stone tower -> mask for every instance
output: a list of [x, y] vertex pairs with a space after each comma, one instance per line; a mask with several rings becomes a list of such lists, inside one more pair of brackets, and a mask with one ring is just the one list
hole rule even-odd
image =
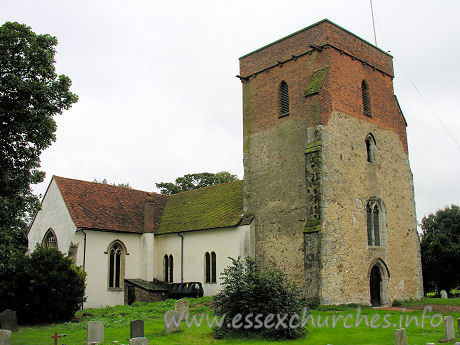
[[244, 56], [240, 58], [240, 77], [243, 87], [244, 168], [245, 213], [255, 215], [255, 235], [256, 259], [267, 265], [275, 265], [287, 273], [289, 279], [303, 289], [307, 299], [326, 304], [354, 303], [384, 305], [395, 299], [421, 298], [423, 294], [419, 242], [416, 226], [413, 179], [409, 164], [406, 134], [406, 123], [393, 90], [393, 71], [392, 56], [328, 20], [323, 20]]

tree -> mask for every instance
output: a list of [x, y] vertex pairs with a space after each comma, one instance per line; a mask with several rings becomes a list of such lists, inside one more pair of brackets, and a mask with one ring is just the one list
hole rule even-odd
[[205, 172], [201, 173], [187, 174], [182, 177], [176, 178], [175, 183], [167, 182], [156, 183], [156, 187], [161, 189], [159, 193], [169, 195], [204, 187], [224, 183], [235, 181], [237, 178], [237, 176], [226, 171], [215, 173], [211, 173]]
[[[127, 188], [132, 188], [129, 184], [129, 182], [123, 183], [115, 183], [115, 182], [111, 185]], [[100, 181], [96, 179], [93, 180], [93, 182], [103, 184], [109, 184], [109, 183], [105, 178], [101, 181]]]
[[30, 255], [17, 251], [13, 253], [10, 265], [7, 269], [0, 271], [0, 311], [9, 308], [17, 311], [19, 322], [24, 323], [69, 321], [78, 309], [84, 299], [86, 274], [82, 269], [75, 266], [69, 257], [65, 257], [58, 249], [38, 246]]
[[26, 246], [25, 228], [39, 207], [38, 198], [31, 192], [31, 185], [42, 182], [45, 176], [44, 172], [40, 171], [40, 153], [55, 141], [56, 124], [53, 117], [71, 106], [79, 98], [70, 91], [71, 81], [67, 76], [56, 74], [54, 65], [57, 39], [47, 34], [37, 35], [28, 26], [14, 22], [7, 22], [0, 27], [0, 183], [2, 187], [0, 191], [0, 269], [15, 248]]
[[460, 265], [460, 207], [456, 205], [451, 205], [451, 207], [439, 210], [435, 213], [423, 218], [421, 225], [423, 232], [421, 238], [421, 250], [424, 285], [426, 291], [436, 290], [438, 292], [442, 290], [449, 291], [460, 285], [460, 271], [458, 268]]
[[[300, 337], [305, 334], [305, 329], [300, 325], [303, 317], [303, 308], [307, 305], [301, 297], [300, 291], [293, 285], [287, 283], [286, 275], [274, 267], [262, 268], [254, 259], [248, 257], [244, 259], [232, 259], [232, 265], [225, 268], [221, 275], [223, 279], [222, 288], [214, 298], [212, 306], [216, 314], [224, 317], [223, 327], [213, 329], [215, 338], [221, 338], [233, 332], [259, 333], [268, 338], [274, 339], [287, 338], [292, 339]], [[276, 320], [277, 314], [281, 317], [287, 315], [285, 327], [270, 327], [269, 314], [273, 315]], [[234, 330], [225, 326], [237, 318], [238, 313], [242, 317], [240, 322]], [[263, 324], [266, 319], [268, 327], [259, 327], [256, 315], [262, 315], [258, 318]], [[292, 318], [293, 327], [289, 327], [289, 323]], [[295, 327], [296, 323], [300, 327]], [[296, 320], [294, 315], [298, 316]]]

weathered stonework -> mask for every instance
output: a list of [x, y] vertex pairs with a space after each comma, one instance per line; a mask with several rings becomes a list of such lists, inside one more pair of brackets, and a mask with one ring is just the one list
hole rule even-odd
[[[244, 170], [244, 208], [246, 213], [254, 215], [256, 258], [263, 264], [275, 265], [286, 273], [289, 280], [302, 287], [307, 300], [323, 303], [371, 303], [371, 290], [379, 295], [379, 304], [389, 304], [393, 299], [420, 298], [423, 294], [419, 246], [416, 224], [413, 183], [407, 152], [406, 124], [393, 91], [393, 72], [391, 56], [332, 23], [325, 20], [242, 57], [239, 64], [243, 87]], [[374, 221], [379, 230], [379, 242], [368, 246], [367, 207], [369, 200], [379, 205], [378, 219]], [[289, 115], [279, 118], [279, 85], [283, 81], [289, 86]], [[371, 116], [364, 115], [361, 84], [364, 79], [368, 85], [372, 110]], [[371, 132], [376, 141], [375, 162], [367, 162], [366, 138]]]

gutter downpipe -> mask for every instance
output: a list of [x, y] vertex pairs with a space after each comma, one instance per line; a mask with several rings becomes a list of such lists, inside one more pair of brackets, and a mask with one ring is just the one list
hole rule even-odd
[[177, 235], [181, 237], [181, 283], [183, 283], [183, 248], [184, 238], [182, 234], [181, 233], [177, 233], [179, 234]]
[[[87, 235], [83, 229], [80, 229], [81, 231], [84, 235], [84, 245], [83, 262], [83, 271], [86, 272], [85, 268], [86, 254], [86, 245]], [[84, 302], [82, 301], [81, 308], [83, 311], [83, 306]]]

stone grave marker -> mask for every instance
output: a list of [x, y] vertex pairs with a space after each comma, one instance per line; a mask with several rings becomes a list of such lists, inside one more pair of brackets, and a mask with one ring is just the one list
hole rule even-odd
[[175, 331], [180, 330], [181, 312], [173, 310], [171, 310], [166, 312], [164, 317], [165, 323], [165, 331], [166, 333]]
[[175, 311], [176, 311], [180, 312], [183, 318], [188, 314], [189, 310], [189, 302], [186, 300], [182, 299], [175, 301]]
[[455, 331], [453, 317], [451, 316], [445, 316], [444, 319], [444, 339], [440, 340], [440, 342], [447, 342], [455, 340]]
[[136, 337], [138, 338], [134, 338], [130, 339], [129, 345], [149, 345], [149, 342], [147, 338], [145, 337]]
[[104, 342], [104, 325], [103, 321], [89, 321], [87, 327], [87, 344], [100, 343]]
[[408, 345], [408, 342], [406, 330], [403, 327], [402, 329], [398, 329], [394, 330], [394, 337], [395, 345]]
[[17, 322], [16, 311], [13, 311], [9, 309], [7, 309], [0, 313], [0, 328], [3, 329], [9, 330], [13, 332], [17, 332], [18, 328], [17, 327]]
[[140, 338], [144, 337], [144, 321], [142, 320], [135, 320], [130, 323], [130, 339], [135, 338]]
[[10, 345], [11, 341], [11, 337], [12, 331], [8, 330], [0, 329], [0, 345]]
[[441, 290], [440, 294], [442, 299], [448, 299], [448, 296], [446, 291], [445, 290]]

